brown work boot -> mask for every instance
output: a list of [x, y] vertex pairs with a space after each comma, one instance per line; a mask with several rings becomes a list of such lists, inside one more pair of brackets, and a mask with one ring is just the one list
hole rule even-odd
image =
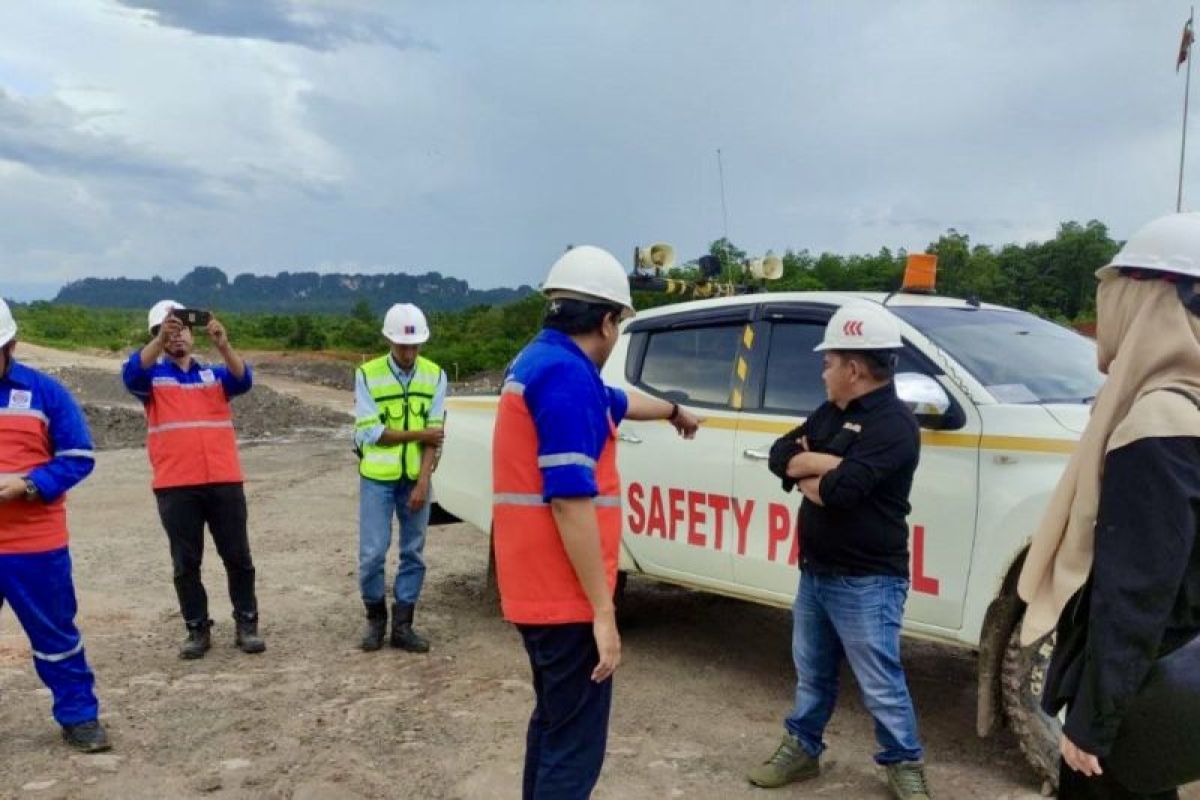
[[925, 776], [923, 762], [903, 762], [886, 765], [888, 786], [896, 800], [930, 800], [931, 796]]
[[761, 788], [778, 788], [794, 782], [816, 778], [820, 773], [819, 757], [814, 758], [803, 749], [797, 737], [790, 734], [785, 734], [780, 744], [770, 758], [747, 773], [747, 778], [752, 784]]

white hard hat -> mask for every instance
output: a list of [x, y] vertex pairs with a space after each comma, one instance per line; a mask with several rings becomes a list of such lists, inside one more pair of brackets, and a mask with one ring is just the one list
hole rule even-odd
[[148, 328], [150, 332], [163, 323], [172, 310], [186, 308], [181, 304], [172, 300], [161, 300], [153, 305], [148, 314]]
[[1124, 267], [1177, 274], [1200, 279], [1200, 212], [1172, 214], [1158, 218], [1140, 228], [1130, 237], [1109, 264], [1097, 271], [1097, 277], [1102, 277]]
[[382, 330], [383, 335], [393, 343], [403, 345], [413, 345], [425, 343], [430, 337], [430, 330], [424, 313], [415, 305], [407, 303], [399, 303], [393, 305], [386, 314]]
[[17, 326], [11, 310], [3, 298], [0, 298], [0, 347], [3, 347], [13, 340], [17, 332]]
[[826, 327], [823, 341], [815, 347], [814, 351], [839, 350], [877, 350], [902, 348], [903, 344], [899, 325], [895, 317], [881, 305], [863, 302], [854, 302], [843, 306], [833, 315]]
[[614, 256], [601, 248], [588, 245], [575, 246], [562, 255], [552, 266], [541, 288], [544, 293], [552, 297], [564, 297], [589, 301], [606, 301], [623, 307], [626, 311], [621, 318], [633, 317], [634, 312], [628, 277], [625, 270]]

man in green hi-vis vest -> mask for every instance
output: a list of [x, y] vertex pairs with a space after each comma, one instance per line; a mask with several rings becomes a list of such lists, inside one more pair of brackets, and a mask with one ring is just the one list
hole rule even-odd
[[359, 581], [368, 621], [360, 646], [367, 652], [381, 649], [387, 626], [385, 562], [391, 539], [393, 514], [399, 521], [399, 565], [395, 583], [390, 646], [413, 652], [428, 652], [429, 642], [413, 630], [413, 615], [426, 573], [423, 552], [430, 510], [430, 479], [444, 434], [443, 425], [447, 378], [442, 368], [418, 353], [431, 334], [423, 312], [413, 304], [395, 304], [387, 311], [382, 332], [391, 344], [390, 352], [357, 368], [355, 379], [355, 443], [360, 454]]

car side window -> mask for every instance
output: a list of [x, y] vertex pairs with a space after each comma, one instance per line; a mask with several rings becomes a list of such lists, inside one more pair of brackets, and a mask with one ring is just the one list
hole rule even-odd
[[[813, 350], [824, 338], [825, 325], [813, 322], [786, 322], [772, 323], [765, 371], [762, 410], [806, 416], [827, 400], [821, 375], [823, 368], [823, 353]], [[928, 374], [929, 370], [908, 346], [899, 352], [897, 372], [915, 372]]]
[[826, 395], [821, 376], [823, 368], [823, 355], [813, 349], [823, 340], [825, 325], [805, 322], [778, 322], [771, 326], [764, 381], [763, 411], [805, 415], [809, 414], [825, 401]]
[[743, 325], [726, 325], [650, 331], [638, 382], [656, 393], [676, 401], [718, 406], [728, 405], [734, 372], [734, 365], [740, 342]]

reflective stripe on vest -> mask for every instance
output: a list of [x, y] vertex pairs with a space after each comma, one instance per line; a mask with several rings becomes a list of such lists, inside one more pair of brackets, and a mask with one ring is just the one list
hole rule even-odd
[[231, 407], [220, 380], [196, 383], [182, 383], [171, 377], [155, 377], [152, 382], [150, 396], [145, 408], [148, 422], [147, 449], [154, 474], [153, 485], [155, 489], [222, 483], [242, 483], [244, 477], [240, 464]]
[[[367, 389], [379, 410], [379, 416], [356, 420], [356, 428], [367, 428], [382, 424], [390, 430], [421, 431], [431, 427], [440, 427], [443, 419], [430, 417], [430, 413], [442, 374], [441, 368], [431, 360], [418, 355], [411, 378], [406, 387], [395, 374], [389, 356], [385, 355], [362, 365], [361, 369]], [[412, 442], [393, 446], [369, 445], [363, 447], [359, 473], [364, 477], [378, 481], [415, 480], [420, 477], [423, 447], [420, 443]]]
[[[0, 504], [0, 554], [32, 553], [47, 552], [68, 545], [65, 505], [65, 495], [49, 503], [42, 500], [27, 501], [23, 498]], [[0, 476], [9, 477], [25, 476], [53, 459], [47, 416], [42, 411], [5, 408], [0, 410]]]
[[[543, 499], [543, 482], [539, 465], [537, 432], [521, 392], [507, 388], [501, 395], [493, 437], [493, 523], [496, 566], [504, 619], [519, 624], [557, 624], [593, 621], [592, 606], [578, 580], [566, 552], [549, 504]], [[600, 532], [600, 545], [610, 592], [615, 587], [622, 523], [620, 484], [616, 458], [615, 428], [595, 465], [595, 477], [599, 493], [593, 500]], [[555, 463], [585, 463], [588, 457], [573, 453], [565, 462], [551, 456]]]

